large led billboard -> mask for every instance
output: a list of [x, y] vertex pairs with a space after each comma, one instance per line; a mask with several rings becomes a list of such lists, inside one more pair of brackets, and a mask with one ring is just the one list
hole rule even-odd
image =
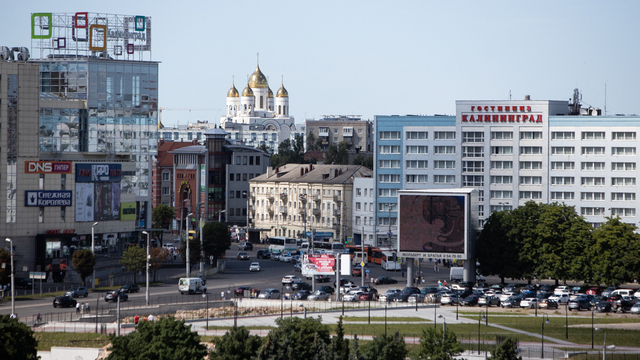
[[477, 207], [477, 191], [470, 189], [448, 189], [446, 190], [407, 190], [399, 191], [399, 234], [398, 249], [399, 256], [413, 258], [468, 259], [470, 254], [469, 239], [475, 237], [475, 225], [477, 221], [476, 211], [471, 211], [473, 207]]

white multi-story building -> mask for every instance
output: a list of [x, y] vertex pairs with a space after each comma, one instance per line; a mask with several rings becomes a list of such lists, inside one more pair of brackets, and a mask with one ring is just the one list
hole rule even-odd
[[374, 192], [375, 182], [373, 177], [359, 177], [354, 179], [353, 184], [353, 220], [352, 218], [354, 243], [356, 244], [363, 240], [365, 245], [375, 246], [375, 224], [374, 211], [375, 201]]
[[[397, 233], [397, 190], [472, 187], [479, 190], [479, 227], [492, 211], [516, 208], [531, 200], [544, 203], [561, 202], [571, 206], [590, 223], [598, 227], [606, 216], [620, 216], [625, 223], [638, 225], [637, 212], [638, 173], [636, 152], [640, 145], [637, 135], [640, 131], [640, 116], [595, 116], [571, 115], [568, 101], [456, 101], [456, 116], [377, 116], [375, 167], [378, 244], [394, 245]], [[392, 235], [386, 236], [389, 228]]]

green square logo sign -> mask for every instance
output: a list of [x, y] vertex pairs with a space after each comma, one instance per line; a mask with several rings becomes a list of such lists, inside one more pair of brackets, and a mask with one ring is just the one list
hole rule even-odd
[[[33, 13], [31, 19], [31, 39], [48, 39], [52, 37], [52, 13]], [[42, 34], [42, 30], [47, 30], [46, 34]], [[40, 31], [36, 34], [36, 26]]]

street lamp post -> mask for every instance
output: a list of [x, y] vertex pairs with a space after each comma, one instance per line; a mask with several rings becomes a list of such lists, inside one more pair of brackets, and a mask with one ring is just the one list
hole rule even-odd
[[198, 219], [199, 225], [199, 233], [201, 250], [200, 259], [200, 273], [204, 275], [204, 252], [203, 239], [203, 235], [202, 231], [203, 225], [204, 212], [202, 208], [203, 205], [202, 202], [198, 202], [198, 211], [200, 215]]
[[[97, 224], [98, 226], [98, 222], [94, 222], [92, 225], [91, 230], [91, 248], [92, 254], [95, 260], [95, 240], [94, 229]], [[92, 283], [92, 291], [95, 290], [95, 277], [96, 279], [95, 270], [95, 264], [93, 268]]]
[[302, 307], [304, 310], [304, 319], [306, 319], [307, 312], [307, 308], [303, 305], [305, 304], [300, 304], [299, 307]]
[[592, 307], [591, 312], [592, 310], [592, 318], [591, 316], [592, 324], [591, 323], [592, 327], [591, 337], [592, 342], [591, 346], [593, 350], [594, 348], [594, 315], [595, 307]]
[[603, 345], [603, 360], [606, 360], [606, 331], [603, 330], [599, 328], [595, 328], [595, 331], [602, 332], [603, 332], [604, 336]]
[[206, 330], [208, 330], [208, 293], [204, 293], [202, 294], [203, 298], [206, 298]]
[[565, 304], [565, 334], [567, 341], [568, 339], [568, 299], [567, 302]]
[[14, 252], [12, 240], [13, 239], [7, 238], [5, 240], [10, 243], [11, 271], [11, 307], [12, 315], [15, 315], [15, 288], [14, 267]]
[[150, 239], [150, 233], [146, 231], [142, 231], [143, 234], [146, 234], [147, 238], [146, 260], [146, 306], [149, 306], [149, 278], [150, 258], [150, 242], [149, 237]]
[[548, 315], [546, 319], [543, 319], [542, 324], [541, 343], [541, 359], [544, 359], [544, 326], [546, 324], [544, 323], [549, 324], [549, 320]]
[[446, 324], [446, 320], [443, 315], [439, 314], [441, 315], [438, 315], [438, 318], [442, 318], [443, 320], [443, 344], [445, 340]]
[[189, 221], [188, 223], [189, 218], [194, 214], [190, 212], [187, 216], [187, 221], [186, 225], [187, 229], [186, 244], [186, 277], [189, 278], [190, 276], [190, 257], [189, 236]]
[[481, 320], [485, 320], [484, 315], [483, 317], [482, 312], [479, 313], [478, 324], [478, 355], [480, 355], [480, 336], [481, 324]]

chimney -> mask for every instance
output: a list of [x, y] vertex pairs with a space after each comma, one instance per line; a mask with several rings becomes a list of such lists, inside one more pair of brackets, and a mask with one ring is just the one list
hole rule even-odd
[[271, 177], [273, 174], [273, 168], [269, 166], [268, 168], [267, 166], [266, 172], [267, 178]]
[[525, 96], [524, 100], [528, 101], [532, 99], [531, 98], [530, 95], [525, 95]]
[[300, 169], [300, 176], [302, 177], [304, 174], [304, 169], [302, 166]]
[[333, 176], [337, 178], [339, 175], [339, 170], [337, 169], [336, 168], [334, 173], [335, 175], [336, 176]]
[[164, 138], [160, 138], [158, 141], [158, 146], [159, 148], [161, 144], [162, 145], [165, 141]]

